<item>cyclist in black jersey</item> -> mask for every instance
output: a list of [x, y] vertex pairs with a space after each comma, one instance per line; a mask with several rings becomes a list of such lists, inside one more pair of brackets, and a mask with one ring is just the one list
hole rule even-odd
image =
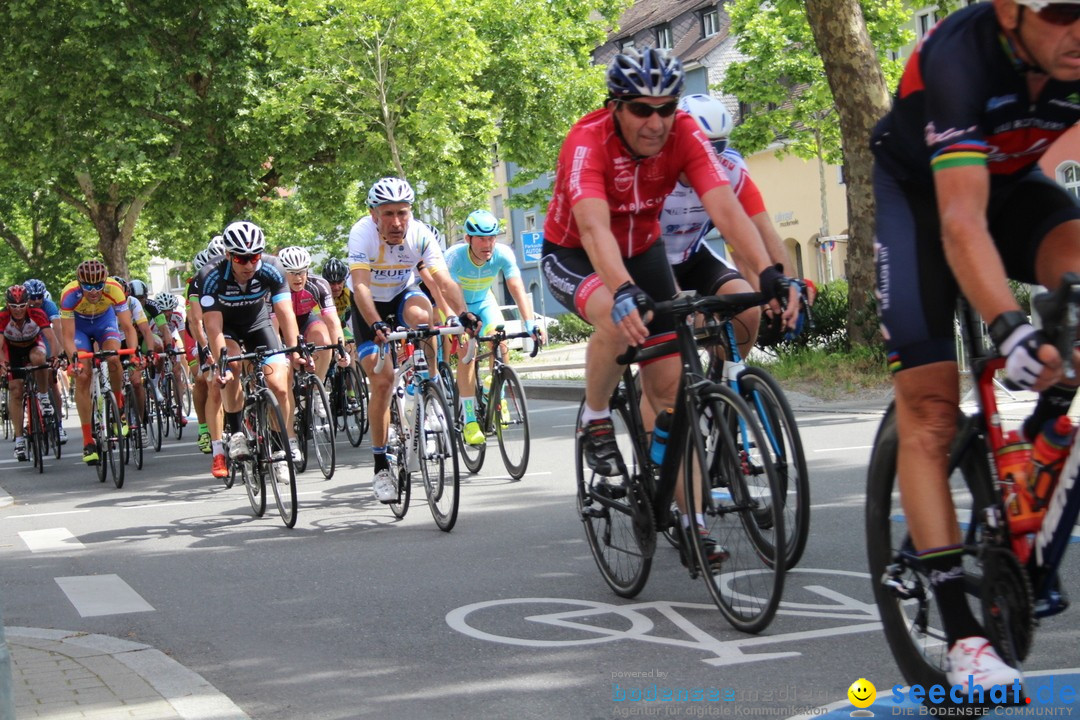
[[1029, 323], [1010, 291], [1006, 278], [1056, 287], [1065, 271], [1080, 271], [1080, 208], [1067, 192], [1042, 174], [1035, 163], [1052, 142], [1080, 120], [1080, 0], [996, 0], [968, 7], [947, 17], [921, 42], [907, 64], [891, 110], [879, 123], [872, 136], [877, 224], [876, 249], [878, 305], [894, 380], [899, 437], [898, 480], [909, 531], [931, 579], [949, 645], [947, 675], [950, 683], [967, 687], [970, 678], [984, 687], [1010, 683], [1021, 674], [1000, 659], [967, 604], [963, 584], [961, 536], [947, 480], [947, 460], [957, 421], [959, 389], [953, 327], [956, 294], [960, 289], [990, 326], [990, 333], [1014, 382], [1042, 393], [1033, 419], [1024, 427], [1029, 439], [1048, 418], [1065, 413], [1076, 389], [1060, 385], [1063, 359]]
[[[230, 224], [223, 233], [226, 255], [211, 259], [200, 271], [198, 277], [203, 324], [213, 357], [239, 354], [242, 345], [249, 352], [260, 346], [275, 349], [283, 347], [271, 323], [268, 297], [284, 337], [297, 338], [298, 329], [284, 270], [276, 257], [262, 254], [266, 246], [262, 229], [246, 220]], [[240, 416], [243, 400], [237, 369], [230, 368], [219, 382], [222, 386], [221, 403], [225, 412], [225, 423], [230, 433], [229, 452], [234, 459], [247, 456], [250, 452], [244, 435], [240, 428]], [[276, 396], [285, 417], [291, 415], [290, 378], [289, 364], [285, 355], [275, 355], [267, 360], [267, 384]], [[206, 404], [213, 451], [212, 474], [219, 479], [227, 476], [221, 426], [212, 395]], [[299, 452], [291, 425], [287, 429], [295, 460], [299, 458]]]

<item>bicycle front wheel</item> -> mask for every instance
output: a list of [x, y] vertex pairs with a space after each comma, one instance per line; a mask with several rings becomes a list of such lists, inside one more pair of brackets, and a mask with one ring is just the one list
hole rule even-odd
[[406, 446], [407, 435], [404, 425], [404, 412], [401, 400], [395, 393], [391, 397], [387, 447], [387, 458], [390, 468], [391, 475], [394, 479], [397, 486], [397, 500], [388, 504], [392, 513], [399, 518], [403, 518], [408, 511], [411, 495], [411, 483], [407, 467], [406, 453], [411, 451]]
[[305, 447], [309, 438], [313, 453], [324, 478], [329, 479], [334, 475], [336, 464], [336, 454], [333, 421], [328, 400], [322, 385], [313, 376], [308, 385], [307, 418], [306, 423], [307, 437], [304, 442]]
[[[636, 596], [644, 586], [648, 578], [655, 549], [656, 531], [651, 502], [642, 483], [634, 479], [641, 472], [652, 472], [640, 462], [631, 435], [630, 415], [625, 403], [612, 403], [612, 419], [625, 468], [625, 474], [611, 478], [595, 474], [585, 463], [583, 443], [579, 436], [576, 441], [577, 504], [591, 552], [604, 580], [617, 595], [628, 598]], [[579, 426], [584, 401], [578, 413]]]
[[[105, 450], [108, 460], [108, 468], [116, 488], [121, 488], [124, 482], [125, 474], [125, 465], [122, 455], [122, 449], [125, 438], [123, 434], [122, 417], [115, 398], [111, 392], [104, 393], [105, 407], [106, 433]], [[104, 462], [104, 458], [100, 458], [99, 462]]]
[[353, 447], [359, 446], [368, 427], [367, 420], [368, 394], [366, 380], [355, 362], [350, 367], [337, 370], [342, 376], [342, 388], [345, 396], [339, 399], [343, 412], [343, 423], [347, 438]]
[[743, 449], [750, 446], [763, 447], [765, 440], [753, 414], [742, 399], [727, 386], [715, 385], [693, 399], [694, 406], [684, 454], [684, 508], [696, 508], [686, 514], [689, 524], [685, 534], [710, 595], [726, 619], [739, 631], [758, 633], [770, 624], [781, 600], [784, 576], [784, 518], [778, 478], [767, 455], [762, 455], [751, 462], [744, 458]]
[[129, 387], [125, 392], [125, 407], [124, 411], [127, 417], [129, 430], [128, 441], [129, 451], [134, 455], [136, 468], [141, 470], [144, 465], [143, 431], [138, 412], [135, 395], [133, 389]]
[[144, 382], [147, 386], [145, 411], [144, 412], [144, 424], [150, 437], [155, 452], [159, 452], [161, 449], [164, 431], [162, 425], [160, 406], [155, 398], [153, 386], [144, 379]]
[[29, 400], [26, 404], [28, 408], [29, 432], [28, 444], [34, 466], [38, 473], [43, 473], [44, 466], [43, 461], [44, 456], [43, 439], [43, 426], [40, 408], [36, 395], [35, 389], [27, 383], [25, 391]]
[[457, 449], [453, 437], [453, 426], [452, 417], [442, 392], [435, 384], [427, 381], [424, 385], [422, 408], [417, 422], [419, 463], [429, 506], [436, 523], [441, 530], [448, 532], [455, 526], [459, 505], [459, 475]]
[[746, 367], [738, 377], [739, 391], [757, 418], [763, 432], [764, 446], [743, 450], [748, 462], [759, 464], [755, 456], [767, 451], [780, 482], [786, 544], [786, 570], [796, 565], [803, 554], [809, 533], [810, 513], [810, 490], [807, 466], [800, 436], [792, 410], [781, 388], [766, 371], [755, 367]]
[[264, 465], [268, 483], [272, 487], [279, 513], [286, 527], [291, 528], [295, 526], [298, 514], [296, 481], [290, 447], [287, 439], [286, 426], [278, 401], [268, 388], [259, 389], [257, 431], [258, 462]]
[[527, 468], [530, 451], [530, 431], [526, 397], [519, 377], [512, 367], [504, 365], [499, 372], [490, 402], [495, 405], [492, 415], [501, 455], [507, 471], [514, 480], [520, 480]]

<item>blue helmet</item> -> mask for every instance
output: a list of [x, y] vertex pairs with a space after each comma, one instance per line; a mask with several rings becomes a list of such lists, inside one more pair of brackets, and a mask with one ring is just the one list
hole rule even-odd
[[23, 284], [31, 300], [43, 299], [47, 293], [45, 284], [40, 279], [28, 279]]
[[473, 236], [482, 236], [487, 237], [494, 236], [499, 234], [499, 222], [493, 214], [486, 210], [481, 209], [471, 212], [466, 221], [464, 227], [466, 235]]
[[607, 84], [610, 96], [616, 98], [631, 96], [645, 96], [656, 97], [679, 96], [683, 88], [685, 75], [681, 61], [665, 49], [647, 48], [641, 51], [630, 49], [615, 56], [610, 63], [607, 70]]

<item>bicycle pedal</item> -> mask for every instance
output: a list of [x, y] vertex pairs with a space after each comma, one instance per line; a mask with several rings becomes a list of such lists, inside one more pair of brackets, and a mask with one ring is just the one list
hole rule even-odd
[[618, 500], [627, 497], [627, 487], [620, 485], [613, 485], [603, 482], [595, 484], [590, 491], [593, 495], [611, 500]]

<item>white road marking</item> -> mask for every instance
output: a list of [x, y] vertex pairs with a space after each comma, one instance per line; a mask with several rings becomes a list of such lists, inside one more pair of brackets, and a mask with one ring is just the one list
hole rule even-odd
[[65, 528], [51, 528], [42, 530], [24, 531], [17, 533], [32, 553], [49, 552], [60, 550], [80, 550], [86, 547]]
[[156, 610], [122, 579], [113, 573], [105, 575], [62, 577], [55, 578], [57, 583], [82, 617], [88, 617], [151, 611]]
[[861, 450], [872, 449], [872, 444], [867, 446], [857, 446], [834, 448], [829, 448], [815, 449], [812, 451], [816, 453], [825, 452], [835, 452], [855, 450]]

